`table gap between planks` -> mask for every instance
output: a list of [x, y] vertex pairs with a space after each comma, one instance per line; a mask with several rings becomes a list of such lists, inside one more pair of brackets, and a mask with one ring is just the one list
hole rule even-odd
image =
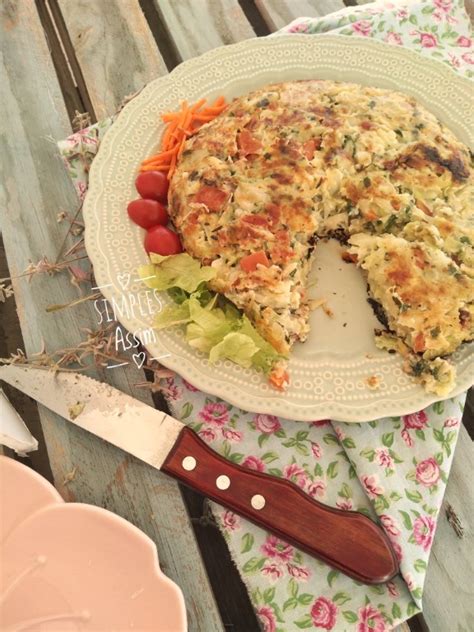
[[[124, 98], [183, 61], [220, 45], [269, 34], [299, 16], [317, 17], [357, 3], [351, 0], [187, 0], [7, 0], [0, 7], [3, 55], [1, 64], [4, 110], [1, 139], [4, 162], [2, 177], [3, 235], [10, 275], [14, 277], [45, 255], [54, 261], [65, 230], [55, 221], [58, 211], [75, 209], [78, 203], [55, 147], [55, 141], [68, 135], [76, 112], [89, 112], [92, 122], [116, 112]], [[203, 497], [184, 489], [143, 464], [64, 421], [42, 407], [37, 407], [17, 393], [18, 408], [33, 418], [39, 413], [55, 484], [66, 500], [88, 502], [113, 510], [141, 528], [156, 542], [162, 569], [181, 586], [186, 600], [190, 631], [211, 632], [225, 629], [247, 632], [260, 629], [246, 591], [229, 556], [225, 542], [208, 515]], [[426, 582], [424, 617], [415, 617], [397, 630], [467, 630], [473, 628], [472, 589], [472, 521], [473, 491], [466, 475], [473, 461], [473, 445], [468, 433], [463, 427], [441, 515]], [[53, 291], [55, 303], [65, 303], [77, 297], [77, 291], [62, 274], [53, 278], [37, 278], [29, 285], [24, 278], [13, 280], [18, 318], [27, 355], [38, 351], [44, 341], [49, 351], [79, 342], [84, 328], [96, 329], [97, 322], [92, 305], [85, 303], [74, 309], [47, 315], [45, 309]], [[165, 404], [133, 386], [144, 379], [143, 371], [130, 367], [96, 376], [151, 405], [163, 408]], [[444, 516], [447, 506], [454, 508], [466, 530], [461, 540]], [[16, 351], [21, 337], [18, 331], [0, 345], [2, 355]], [[16, 316], [1, 304], [2, 326], [14, 329]], [[472, 399], [463, 419], [472, 436]], [[34, 456], [35, 466], [44, 471], [41, 460]], [[67, 481], [69, 473], [75, 470], [74, 479]]]

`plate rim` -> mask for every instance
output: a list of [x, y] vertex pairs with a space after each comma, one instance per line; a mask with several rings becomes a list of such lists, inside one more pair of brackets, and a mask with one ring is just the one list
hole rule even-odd
[[[172, 83], [189, 70], [218, 59], [221, 54], [240, 50], [252, 45], [271, 46], [274, 42], [312, 40], [343, 43], [351, 47], [359, 44], [381, 50], [393, 55], [410, 57], [427, 68], [431, 67], [433, 73], [444, 75], [461, 87], [462, 83], [467, 91], [472, 91], [473, 83], [470, 79], [461, 76], [443, 62], [423, 56], [419, 52], [372, 39], [344, 35], [324, 34], [273, 34], [267, 37], [246, 39], [237, 43], [212, 49], [199, 56], [184, 61], [167, 74], [151, 81], [122, 109], [112, 127], [106, 132], [91, 166], [89, 176], [89, 187], [83, 203], [83, 211], [85, 223], [85, 245], [96, 275], [96, 285], [101, 286], [107, 285], [111, 278], [95, 267], [94, 246], [98, 246], [99, 231], [95, 230], [93, 196], [100, 180], [101, 156], [107, 158], [108, 148], [116, 135], [121, 133], [121, 128], [117, 123], [123, 124], [146, 103], [150, 95], [162, 86]], [[474, 374], [472, 379], [459, 382], [449, 394], [443, 397], [423, 391], [416, 395], [417, 402], [397, 399], [382, 396], [374, 401], [365, 402], [360, 406], [353, 402], [329, 400], [308, 404], [291, 402], [285, 398], [285, 394], [263, 394], [252, 395], [252, 401], [245, 401], [245, 409], [252, 413], [269, 414], [285, 417], [278, 408], [291, 407], [291, 419], [306, 422], [325, 418], [352, 423], [368, 422], [380, 418], [380, 413], [370, 413], [370, 408], [384, 406], [383, 417], [406, 415], [439, 401], [452, 398], [466, 391], [474, 382]], [[204, 392], [220, 398], [238, 408], [242, 408], [242, 394], [240, 389], [229, 389], [227, 381], [216, 376], [197, 375], [197, 368], [188, 360], [180, 356], [174, 361], [171, 357], [160, 360], [161, 364], [172, 370]], [[115, 295], [114, 288], [102, 287], [101, 292], [106, 300], [111, 301]], [[123, 317], [118, 320], [125, 328], [130, 329], [131, 320]], [[155, 354], [160, 348], [160, 341], [152, 342]], [[474, 349], [468, 365], [474, 361]], [[146, 350], [151, 351], [149, 344], [145, 344]], [[104, 190], [102, 182], [99, 189]]]

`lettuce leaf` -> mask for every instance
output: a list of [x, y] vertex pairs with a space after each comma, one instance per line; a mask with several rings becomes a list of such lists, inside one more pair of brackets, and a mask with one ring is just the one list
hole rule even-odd
[[201, 266], [198, 260], [194, 259], [188, 253], [182, 253], [177, 255], [163, 256], [152, 253], [150, 255], [151, 265], [140, 266], [138, 271], [140, 276], [148, 287], [159, 291], [168, 290], [171, 288], [179, 288], [189, 293], [192, 293], [197, 290], [201, 283], [205, 283], [214, 278], [216, 274], [215, 270], [209, 266]]
[[151, 264], [140, 267], [139, 274], [148, 287], [161, 291], [165, 290], [175, 303], [166, 306], [155, 318], [155, 328], [160, 329], [173, 326], [185, 326], [186, 339], [192, 347], [208, 355], [211, 363], [223, 358], [229, 359], [246, 368], [253, 365], [268, 374], [276, 362], [283, 357], [255, 329], [248, 318], [244, 315], [226, 298], [210, 290], [207, 282], [215, 277], [216, 271], [208, 266], [201, 266], [199, 262], [185, 253], [164, 257], [154, 254], [150, 254]]
[[163, 310], [156, 315], [154, 321], [154, 327], [159, 330], [168, 327], [186, 324], [191, 321], [189, 305], [189, 299], [186, 299], [184, 302], [177, 304], [166, 305]]
[[244, 334], [252, 340], [258, 349], [257, 353], [252, 358], [252, 363], [253, 365], [262, 369], [266, 373], [270, 372], [275, 362], [283, 357], [283, 356], [276, 351], [273, 346], [264, 339], [254, 328], [247, 316], [243, 315], [242, 318], [242, 323], [239, 330], [241, 334]]
[[226, 358], [235, 362], [245, 368], [249, 368], [252, 364], [252, 357], [260, 350], [252, 339], [247, 335], [236, 332], [231, 332], [224, 336], [222, 340], [209, 351], [209, 359], [212, 364], [221, 358]]
[[221, 341], [233, 328], [238, 321], [234, 318], [227, 318], [225, 311], [215, 306], [217, 300], [213, 299], [207, 307], [202, 307], [197, 298], [192, 295], [189, 301], [189, 305], [191, 321], [186, 329], [186, 339], [191, 346], [205, 353], [209, 353], [211, 349]]

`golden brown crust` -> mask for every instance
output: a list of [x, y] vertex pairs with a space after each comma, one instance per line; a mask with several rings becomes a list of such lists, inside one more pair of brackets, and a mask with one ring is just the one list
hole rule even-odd
[[[436, 282], [447, 288], [449, 296], [455, 296], [462, 275], [463, 310], [471, 315], [474, 300], [471, 281], [474, 276], [473, 171], [468, 150], [427, 111], [408, 96], [386, 90], [328, 81], [300, 81], [272, 85], [234, 100], [222, 115], [203, 127], [186, 145], [170, 185], [170, 214], [188, 252], [218, 270], [214, 286], [248, 314], [264, 337], [280, 352], [286, 355], [294, 341], [307, 337], [309, 309], [304, 291], [316, 238], [333, 234], [381, 236], [395, 236], [399, 239], [380, 278], [369, 278], [375, 296], [380, 283], [385, 289], [378, 298], [384, 306], [386, 288], [405, 289], [418, 304], [434, 311], [434, 286], [427, 281], [432, 271], [430, 252], [440, 252], [453, 263], [459, 275], [450, 274], [447, 267], [436, 268]], [[263, 250], [270, 265], [243, 270], [240, 262], [246, 255]], [[404, 339], [419, 354], [423, 323], [423, 318]], [[472, 336], [472, 330], [460, 323], [448, 351]], [[357, 239], [351, 252], [358, 255]]]

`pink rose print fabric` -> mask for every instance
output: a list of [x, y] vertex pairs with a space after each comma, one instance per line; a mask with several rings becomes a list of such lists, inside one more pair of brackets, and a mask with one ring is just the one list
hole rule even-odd
[[357, 7], [350, 7], [318, 19], [302, 18], [295, 20], [282, 31], [298, 33], [339, 33], [345, 35], [376, 38], [393, 45], [409, 47], [416, 50], [422, 54], [443, 61], [464, 76], [472, 78], [474, 74], [474, 41], [469, 18], [466, 13], [463, 0], [428, 0], [420, 1], [412, 0], [388, 1], [384, 0], [376, 3], [363, 4]]
[[322, 596], [317, 598], [311, 609], [311, 618], [314, 627], [329, 630], [333, 630], [335, 625], [338, 611], [337, 605], [332, 601]]
[[[168, 402], [174, 416], [183, 420], [224, 457], [245, 467], [292, 481], [311, 497], [344, 510], [357, 510], [378, 521], [390, 539], [401, 566], [401, 574], [385, 585], [369, 587], [358, 583], [303, 553], [274, 535], [266, 532], [230, 511], [212, 503], [212, 508], [237, 567], [246, 585], [263, 629], [267, 632], [290, 632], [302, 629], [342, 632], [386, 632], [420, 611], [425, 576], [439, 512], [458, 434], [465, 396], [437, 403], [424, 410], [400, 417], [387, 418], [363, 424], [345, 424], [328, 420], [300, 423], [270, 415], [249, 413], [199, 391], [191, 384], [175, 375], [168, 380]], [[394, 46], [406, 46], [448, 64], [463, 76], [474, 76], [474, 47], [470, 24], [462, 0], [427, 0], [382, 2], [352, 7], [318, 19], [300, 18], [281, 32], [310, 33], [332, 32], [359, 37], [374, 37]], [[86, 193], [88, 171], [103, 135], [114, 122], [112, 117], [57, 143], [81, 200]]]
[[[189, 425], [201, 434], [215, 431], [217, 424], [221, 433], [212, 446], [231, 461], [292, 481], [309, 495], [327, 504], [344, 509], [361, 511], [379, 522], [390, 539], [401, 566], [401, 575], [382, 586], [363, 586], [303, 553], [290, 544], [216, 505], [212, 506], [235, 561], [244, 579], [264, 628], [281, 632], [300, 629], [341, 630], [389, 630], [420, 610], [427, 563], [436, 528], [436, 521], [452, 459], [463, 406], [463, 397], [454, 398], [409, 415], [383, 419], [363, 424], [347, 424], [325, 420], [304, 424], [268, 415], [248, 413], [212, 397], [196, 392], [186, 392], [178, 376], [172, 382], [184, 396], [170, 403], [174, 416], [187, 418]], [[225, 431], [230, 429], [241, 436], [236, 444], [225, 438]]]
[[386, 629], [384, 618], [381, 612], [376, 608], [371, 605], [367, 605], [367, 606], [359, 610], [359, 616], [357, 626], [357, 632], [384, 632]]
[[64, 163], [72, 180], [78, 196], [81, 201], [84, 200], [87, 189], [89, 168], [99, 148], [100, 141], [115, 119], [115, 117], [108, 117], [102, 121], [76, 133], [71, 135], [67, 139], [58, 142], [58, 147]]

